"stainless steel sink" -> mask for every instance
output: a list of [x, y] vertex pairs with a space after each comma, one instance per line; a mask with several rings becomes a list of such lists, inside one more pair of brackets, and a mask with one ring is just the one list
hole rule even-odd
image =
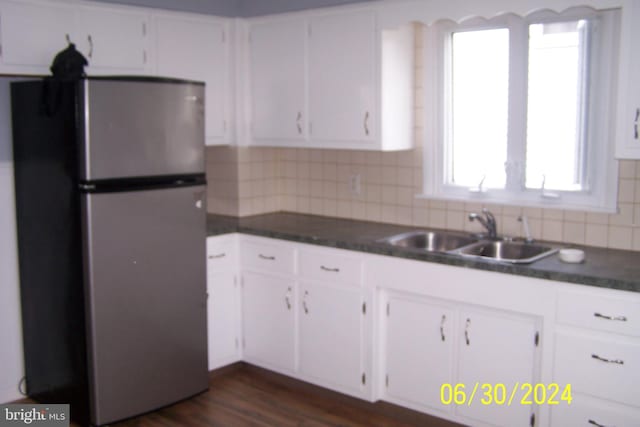
[[453, 252], [464, 256], [477, 257], [516, 264], [517, 263], [524, 264], [533, 262], [555, 253], [559, 249], [548, 246], [523, 242], [505, 241], [480, 241], [480, 242], [463, 247]]
[[430, 252], [446, 252], [469, 245], [479, 240], [469, 234], [464, 233], [439, 231], [432, 231], [418, 230], [391, 236], [380, 240], [380, 242], [386, 243], [398, 247], [419, 249]]

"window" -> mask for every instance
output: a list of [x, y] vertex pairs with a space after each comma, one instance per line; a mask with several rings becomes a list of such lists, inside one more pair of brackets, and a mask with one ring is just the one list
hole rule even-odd
[[595, 11], [583, 8], [556, 14], [549, 11], [524, 18], [508, 14], [491, 20], [474, 20], [459, 24], [440, 22], [430, 27], [425, 33], [425, 66], [427, 110], [427, 130], [425, 148], [425, 193], [428, 197], [460, 199], [523, 205], [550, 206], [572, 209], [611, 211], [615, 209], [617, 170], [613, 156], [612, 97], [616, 57], [615, 31], [617, 16], [615, 11]]

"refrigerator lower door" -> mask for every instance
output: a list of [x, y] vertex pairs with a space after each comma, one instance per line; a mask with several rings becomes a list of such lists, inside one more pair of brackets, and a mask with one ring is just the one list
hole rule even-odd
[[92, 424], [102, 425], [150, 411], [207, 390], [206, 279], [205, 262], [206, 217], [204, 205], [205, 186], [193, 186], [158, 190], [83, 194], [83, 223], [85, 251], [85, 291], [88, 302], [87, 315], [91, 416]]

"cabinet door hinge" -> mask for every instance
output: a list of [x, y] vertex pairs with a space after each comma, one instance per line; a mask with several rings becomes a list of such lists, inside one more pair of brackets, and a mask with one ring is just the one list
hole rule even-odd
[[539, 344], [539, 333], [540, 332], [536, 331], [534, 339], [534, 343], [537, 348]]
[[533, 427], [535, 426], [535, 415], [536, 414], [532, 413], [530, 419], [530, 426]]
[[2, 55], [2, 44], [0, 44], [0, 58]]
[[388, 389], [389, 385], [389, 378], [388, 373], [385, 377], [385, 385]]
[[365, 385], [366, 383], [366, 375], [363, 371], [362, 376], [362, 384]]
[[366, 302], [364, 302], [363, 301], [362, 310], [363, 315], [366, 315]]
[[386, 306], [386, 312], [388, 318], [390, 315], [390, 303], [388, 302]]
[[145, 22], [143, 22], [142, 25], [142, 35], [145, 36], [147, 35], [147, 27]]
[[145, 49], [143, 52], [143, 64], [146, 64], [147, 62], [147, 53]]

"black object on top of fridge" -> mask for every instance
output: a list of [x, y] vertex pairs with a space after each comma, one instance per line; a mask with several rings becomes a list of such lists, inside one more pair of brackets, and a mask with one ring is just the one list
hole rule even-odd
[[19, 263], [27, 395], [42, 403], [71, 403], [71, 418], [84, 425], [103, 425], [157, 409], [208, 389], [207, 360], [205, 243], [206, 229], [204, 158], [204, 85], [198, 82], [144, 77], [102, 77], [58, 84], [52, 97], [50, 83], [43, 81], [16, 82], [11, 84], [11, 97]]

